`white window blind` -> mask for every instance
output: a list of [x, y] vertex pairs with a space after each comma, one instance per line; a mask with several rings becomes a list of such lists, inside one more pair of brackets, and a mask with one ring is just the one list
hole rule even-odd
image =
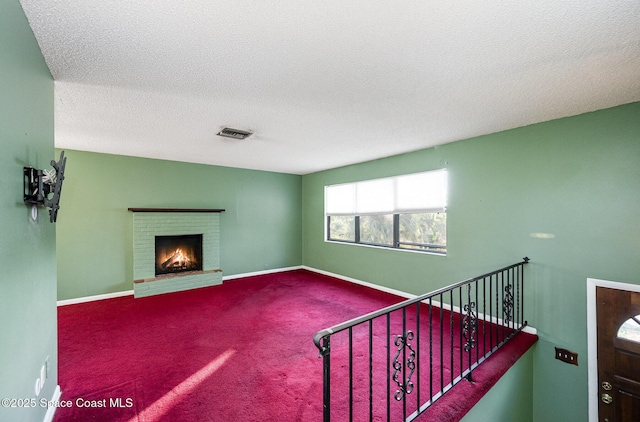
[[356, 207], [355, 184], [351, 183], [352, 184], [345, 184], [329, 186], [325, 187], [325, 210], [328, 215], [355, 215]]
[[399, 213], [404, 212], [435, 212], [444, 211], [446, 207], [447, 185], [446, 174], [446, 170], [442, 170], [399, 176], [395, 178], [396, 184], [396, 200], [395, 211]]
[[447, 184], [446, 170], [432, 171], [344, 184], [325, 186], [325, 209], [326, 215], [360, 215], [389, 213], [440, 212], [446, 210]]
[[361, 215], [376, 213], [391, 213], [394, 209], [394, 187], [393, 180], [389, 178], [359, 182], [355, 184], [356, 192], [356, 214]]

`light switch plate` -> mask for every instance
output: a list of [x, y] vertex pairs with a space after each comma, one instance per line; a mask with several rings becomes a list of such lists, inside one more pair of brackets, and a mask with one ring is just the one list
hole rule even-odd
[[572, 364], [578, 366], [578, 354], [574, 352], [572, 352], [566, 349], [556, 347], [555, 350], [555, 355], [556, 359], [560, 360], [566, 363]]

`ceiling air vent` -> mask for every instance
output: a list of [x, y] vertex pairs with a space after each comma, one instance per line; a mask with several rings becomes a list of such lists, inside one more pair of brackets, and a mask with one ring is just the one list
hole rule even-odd
[[252, 132], [245, 131], [237, 129], [230, 128], [224, 127], [217, 135], [225, 137], [227, 137], [240, 140], [245, 139], [250, 136]]

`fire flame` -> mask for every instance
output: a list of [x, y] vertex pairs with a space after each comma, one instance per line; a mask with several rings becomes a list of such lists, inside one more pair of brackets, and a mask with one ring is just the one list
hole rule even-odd
[[185, 267], [191, 265], [192, 261], [187, 254], [184, 253], [182, 249], [179, 248], [174, 251], [167, 260], [163, 262], [162, 266], [163, 268], [180, 267]]
[[178, 249], [174, 252], [173, 256], [177, 263], [181, 265], [188, 264], [191, 260], [186, 256], [182, 250], [183, 249]]

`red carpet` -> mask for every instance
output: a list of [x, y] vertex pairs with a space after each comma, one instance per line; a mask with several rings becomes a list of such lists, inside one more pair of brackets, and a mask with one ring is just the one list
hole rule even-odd
[[[59, 381], [62, 391], [61, 400], [71, 400], [70, 408], [58, 408], [54, 421], [320, 421], [322, 417], [322, 362], [312, 340], [316, 331], [402, 300], [398, 297], [325, 276], [301, 270], [229, 281], [220, 286], [137, 299], [126, 297], [60, 307], [58, 311], [59, 323]], [[535, 340], [535, 336], [520, 334], [504, 350], [495, 354], [474, 372], [477, 383], [463, 382], [437, 402], [428, 412], [437, 411], [437, 421], [458, 420]], [[345, 412], [344, 394], [338, 386], [349, 383], [336, 377], [334, 412]], [[334, 421], [348, 420], [348, 413], [335, 413]], [[338, 366], [341, 358], [336, 344], [336, 352], [334, 368]], [[357, 385], [368, 388], [368, 379]], [[364, 415], [360, 411], [353, 419], [358, 420]], [[459, 398], [467, 396], [469, 405]]]

